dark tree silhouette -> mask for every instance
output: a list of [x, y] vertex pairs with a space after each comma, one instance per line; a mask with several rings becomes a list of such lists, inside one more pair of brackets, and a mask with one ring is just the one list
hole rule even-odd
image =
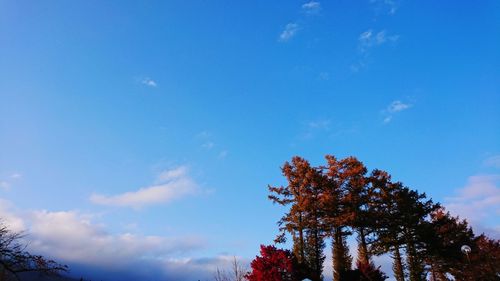
[[67, 266], [63, 265], [39, 255], [33, 255], [26, 251], [26, 246], [22, 242], [23, 234], [9, 230], [3, 222], [0, 222], [0, 280], [19, 280], [19, 274], [27, 272], [38, 272], [44, 274], [51, 274], [55, 275], [68, 270]]
[[397, 281], [404, 281], [406, 278], [405, 268], [407, 267], [402, 258], [401, 249], [404, 243], [403, 239], [402, 222], [402, 218], [398, 212], [398, 207], [396, 203], [396, 197], [398, 192], [402, 187], [402, 183], [391, 183], [391, 177], [387, 172], [380, 170], [373, 170], [369, 180], [371, 184], [371, 202], [369, 211], [370, 215], [373, 219], [373, 231], [375, 235], [370, 242], [373, 254], [381, 255], [387, 253], [391, 253], [393, 260], [393, 268], [394, 276]]
[[349, 249], [346, 242], [346, 237], [352, 233], [347, 230], [349, 220], [346, 205], [346, 190], [347, 178], [343, 175], [345, 163], [338, 160], [332, 155], [325, 156], [328, 165], [325, 167], [327, 178], [326, 184], [322, 198], [325, 211], [325, 218], [323, 219], [325, 226], [332, 239], [333, 280], [337, 281], [340, 280], [340, 273], [350, 270], [352, 266], [352, 258], [349, 254]]
[[478, 280], [483, 281], [500, 281], [500, 240], [491, 239], [482, 234], [479, 236], [474, 238], [473, 244], [469, 245], [472, 249], [468, 258], [463, 255], [463, 267], [458, 267], [452, 269], [451, 273], [455, 278], [455, 280], [474, 281]]
[[435, 210], [431, 215], [431, 219], [427, 226], [428, 228], [424, 230], [425, 250], [426, 262], [430, 268], [430, 276], [433, 281], [448, 281], [447, 274], [450, 274], [454, 271], [460, 270], [467, 265], [464, 261], [464, 257], [461, 248], [464, 245], [472, 245], [474, 238], [473, 232], [465, 220], [460, 221], [458, 217], [453, 217], [447, 212], [443, 208]]
[[425, 280], [424, 260], [425, 258], [425, 242], [423, 236], [423, 232], [425, 231], [426, 223], [425, 219], [435, 210], [440, 207], [430, 200], [426, 200], [425, 192], [421, 194], [404, 186], [397, 194], [396, 200], [398, 208], [398, 213], [402, 219], [403, 238], [405, 242], [405, 247], [407, 260], [409, 279], [411, 281], [420, 281]]
[[357, 268], [353, 270], [349, 270], [341, 273], [340, 276], [340, 281], [385, 281], [388, 277], [380, 269], [380, 267], [376, 268], [373, 262], [365, 263], [361, 261], [357, 261]]

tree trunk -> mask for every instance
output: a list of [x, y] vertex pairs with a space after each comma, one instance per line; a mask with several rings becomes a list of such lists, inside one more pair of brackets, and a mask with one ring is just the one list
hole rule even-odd
[[358, 261], [364, 264], [369, 264], [370, 260], [370, 258], [367, 247], [366, 236], [364, 232], [364, 227], [359, 227], [361, 228], [358, 228], [358, 258], [357, 256]]
[[348, 257], [348, 251], [345, 246], [343, 234], [342, 227], [336, 227], [334, 233], [334, 238], [332, 242], [332, 246], [333, 268], [333, 281], [340, 281], [340, 274], [351, 268], [350, 260], [349, 262]]
[[300, 245], [299, 249], [300, 253], [300, 261], [298, 261], [302, 263], [305, 262], [305, 258], [304, 245], [305, 245], [304, 240], [303, 228], [302, 217], [302, 213], [300, 213], [299, 216], [299, 241]]
[[321, 281], [322, 272], [323, 266], [321, 257], [323, 253], [322, 252], [322, 241], [319, 240], [323, 238], [320, 238], [319, 235], [317, 228], [314, 232], [315, 240], [315, 268], [314, 277], [313, 281]]
[[418, 258], [416, 248], [415, 250], [415, 245], [411, 242], [407, 242], [406, 248], [407, 264], [408, 264], [409, 278], [410, 281], [424, 281], [423, 274], [423, 268], [421, 263]]
[[397, 281], [405, 281], [405, 277], [404, 270], [403, 262], [401, 256], [398, 246], [395, 246], [394, 251], [394, 255], [393, 260], [394, 258], [393, 264], [393, 268], [394, 276]]

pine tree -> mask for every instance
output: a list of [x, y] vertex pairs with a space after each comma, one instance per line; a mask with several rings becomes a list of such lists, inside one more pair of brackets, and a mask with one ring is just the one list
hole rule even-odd
[[500, 240], [491, 239], [482, 234], [474, 238], [473, 242], [469, 246], [471, 247], [471, 251], [467, 257], [463, 254], [463, 266], [452, 269], [451, 273], [455, 278], [455, 280], [472, 281], [480, 280], [483, 281], [500, 281]]
[[327, 154], [326, 158], [328, 166], [324, 167], [327, 177], [324, 190], [321, 197], [322, 207], [325, 213], [323, 221], [327, 232], [332, 239], [333, 274], [334, 281], [339, 281], [341, 273], [351, 269], [352, 265], [352, 259], [349, 253], [349, 249], [346, 244], [346, 237], [351, 234], [346, 228], [348, 221], [345, 202], [346, 190], [345, 185], [347, 184], [343, 175], [343, 163], [339, 161], [333, 156]]
[[324, 178], [319, 170], [312, 167], [309, 162], [299, 157], [293, 157], [291, 163], [286, 162], [282, 168], [283, 174], [287, 178], [288, 185], [284, 187], [268, 187], [272, 194], [268, 197], [274, 202], [283, 205], [290, 205], [290, 211], [279, 221], [281, 234], [278, 237], [277, 242], [283, 242], [285, 238], [285, 232], [291, 233], [293, 241], [293, 252], [297, 259], [303, 272], [304, 277], [308, 277], [314, 281], [318, 281], [322, 279], [323, 262], [325, 258], [323, 251], [324, 247], [324, 234], [322, 228], [321, 221], [322, 213], [319, 204], [319, 199]]
[[447, 212], [443, 208], [439, 208], [432, 213], [423, 236], [426, 244], [425, 249], [426, 263], [429, 265], [431, 278], [435, 281], [448, 281], [446, 274], [465, 266], [461, 249], [461, 245], [470, 245], [473, 243], [474, 235], [472, 230], [465, 220], [460, 221], [458, 217], [453, 217]]
[[367, 238], [370, 221], [368, 211], [369, 196], [368, 189], [368, 180], [366, 177], [367, 170], [363, 163], [354, 157], [348, 157], [340, 161], [342, 169], [341, 174], [342, 180], [345, 184], [345, 193], [344, 202], [346, 219], [346, 224], [350, 226], [357, 234], [358, 248], [358, 261], [363, 264], [370, 264], [370, 254], [368, 250]]
[[391, 183], [391, 177], [387, 172], [380, 170], [373, 170], [369, 178], [370, 186], [370, 195], [369, 214], [373, 220], [372, 229], [375, 235], [370, 241], [371, 247], [373, 253], [379, 255], [390, 253], [393, 259], [393, 270], [394, 276], [397, 281], [406, 281], [406, 276], [405, 271], [406, 267], [400, 251], [404, 243], [402, 236], [402, 219], [398, 212], [398, 207], [396, 203], [396, 197], [398, 192], [402, 187], [402, 183]]
[[425, 192], [421, 194], [414, 190], [410, 190], [408, 187], [403, 187], [396, 192], [397, 213], [401, 218], [403, 237], [405, 244], [406, 255], [408, 268], [409, 280], [412, 281], [421, 281], [426, 279], [424, 268], [425, 251], [424, 250], [425, 245], [422, 233], [425, 231], [426, 225], [425, 219], [434, 211], [439, 208], [439, 205], [433, 203], [432, 200], [426, 200]]

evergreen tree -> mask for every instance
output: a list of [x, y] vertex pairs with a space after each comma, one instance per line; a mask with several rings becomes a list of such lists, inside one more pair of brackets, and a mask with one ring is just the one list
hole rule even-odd
[[346, 244], [346, 237], [351, 234], [346, 228], [349, 219], [346, 206], [346, 178], [343, 174], [344, 166], [342, 161], [338, 161], [334, 156], [326, 155], [327, 165], [325, 168], [327, 177], [321, 199], [323, 208], [325, 215], [323, 222], [327, 231], [332, 239], [333, 276], [334, 281], [340, 280], [340, 273], [351, 269], [352, 265], [352, 259], [349, 253], [349, 249]]
[[455, 280], [472, 281], [480, 280], [481, 281], [500, 281], [500, 240], [497, 240], [489, 238], [483, 234], [474, 238], [473, 242], [469, 246], [471, 247], [471, 251], [467, 257], [463, 254], [463, 266], [454, 268], [451, 270], [451, 274], [455, 277]]
[[396, 197], [399, 191], [402, 187], [402, 183], [391, 183], [391, 177], [387, 172], [380, 170], [373, 170], [369, 178], [370, 184], [370, 194], [371, 198], [368, 212], [373, 220], [372, 229], [375, 234], [370, 241], [371, 247], [373, 253], [379, 255], [390, 253], [393, 259], [393, 270], [394, 276], [397, 281], [406, 281], [406, 274], [405, 272], [406, 266], [402, 258], [401, 249], [404, 243], [403, 238], [402, 224], [402, 219], [398, 211], [398, 207], [396, 203]]
[[426, 220], [431, 213], [439, 207], [439, 205], [433, 203], [432, 200], [426, 200], [425, 192], [421, 194], [414, 190], [410, 190], [407, 186], [397, 190], [395, 199], [397, 204], [397, 208], [398, 214], [401, 218], [403, 234], [403, 238], [405, 242], [405, 246], [408, 269], [409, 281], [421, 281], [426, 279], [424, 268], [425, 251], [424, 250], [425, 245], [423, 237], [426, 227]]
[[460, 269], [466, 266], [461, 249], [462, 245], [472, 245], [474, 238], [474, 234], [468, 224], [465, 220], [460, 221], [458, 217], [453, 217], [442, 208], [440, 208], [431, 213], [431, 221], [428, 224], [424, 238], [426, 244], [425, 249], [426, 262], [430, 268], [430, 276], [433, 281], [448, 281], [447, 274]]
[[358, 248], [358, 261], [363, 264], [370, 264], [370, 255], [367, 243], [368, 227], [371, 222], [369, 218], [368, 209], [369, 200], [368, 185], [368, 180], [366, 177], [367, 170], [363, 163], [354, 157], [348, 157], [340, 161], [342, 169], [341, 176], [342, 180], [345, 184], [345, 193], [344, 202], [346, 219], [346, 224], [350, 226], [357, 234]]
[[283, 173], [287, 180], [288, 185], [284, 187], [268, 187], [272, 194], [268, 197], [274, 202], [283, 205], [290, 205], [290, 211], [279, 221], [281, 233], [275, 241], [282, 242], [285, 240], [285, 232], [291, 233], [293, 241], [293, 252], [296, 257], [301, 268], [304, 276], [316, 281], [322, 280], [323, 262], [325, 258], [323, 251], [324, 247], [324, 235], [321, 222], [322, 214], [322, 210], [319, 205], [319, 199], [324, 181], [321, 171], [312, 167], [309, 162], [299, 157], [293, 157], [291, 163], [286, 162], [282, 169]]

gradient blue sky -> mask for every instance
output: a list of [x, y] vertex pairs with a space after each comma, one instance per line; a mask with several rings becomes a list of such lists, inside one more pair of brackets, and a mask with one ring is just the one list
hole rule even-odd
[[445, 204], [453, 212], [469, 219], [476, 228], [500, 238], [500, 2], [388, 0], [326, 1], [0, 1], [0, 216], [16, 230], [28, 230], [32, 249], [73, 265], [75, 275], [82, 272], [116, 281], [131, 271], [131, 264], [141, 264], [140, 278], [158, 276], [171, 280], [208, 279], [211, 271], [234, 255], [245, 261], [257, 254], [260, 243], [271, 243], [277, 231], [276, 222], [284, 211], [267, 201], [267, 184], [283, 184], [279, 166], [296, 154], [321, 165], [324, 155], [356, 156], [370, 168], [387, 169], [395, 178]]

